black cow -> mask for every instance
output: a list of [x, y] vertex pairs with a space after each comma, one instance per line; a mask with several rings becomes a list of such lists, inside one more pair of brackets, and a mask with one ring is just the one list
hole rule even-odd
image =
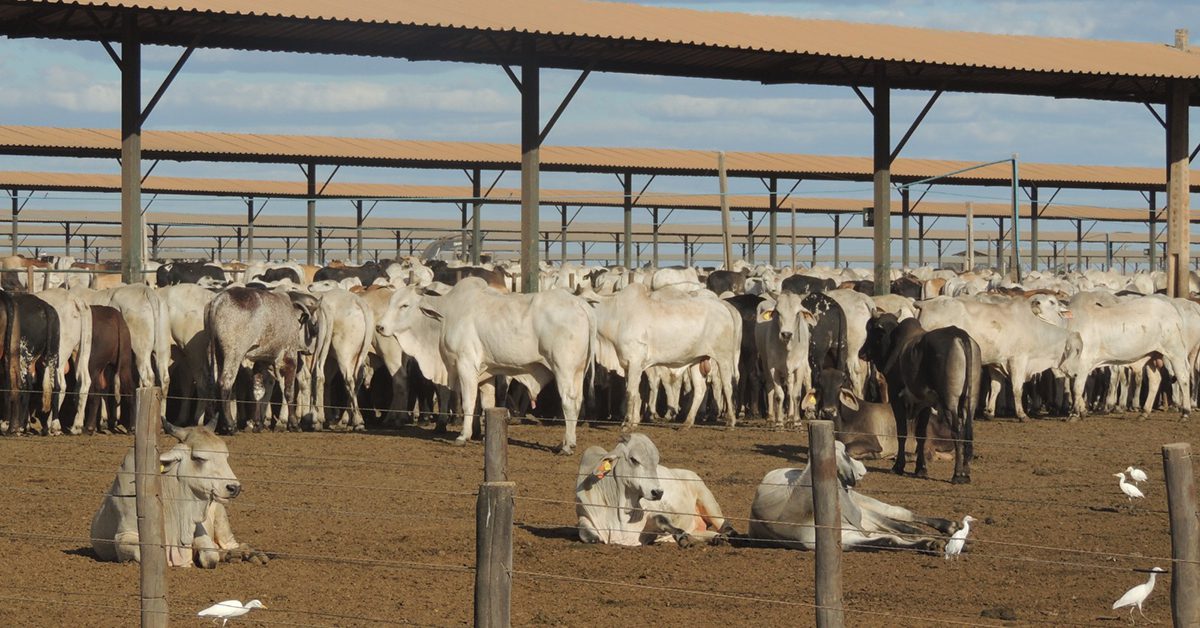
[[89, 434], [96, 432], [100, 404], [102, 400], [105, 405], [109, 431], [116, 428], [118, 394], [120, 398], [120, 423], [128, 431], [132, 431], [133, 413], [134, 369], [130, 332], [122, 314], [115, 308], [92, 305], [91, 310], [93, 323], [92, 348], [88, 367], [92, 382], [85, 414], [84, 431]]
[[788, 277], [783, 280], [781, 286], [781, 291], [802, 295], [817, 292], [826, 292], [837, 288], [837, 283], [831, 279], [826, 279], [805, 275], [796, 274]]
[[741, 315], [742, 323], [742, 340], [738, 366], [739, 378], [734, 392], [735, 402], [735, 412], [743, 410], [750, 416], [761, 416], [763, 408], [761, 396], [763, 389], [759, 369], [758, 351], [755, 342], [755, 325], [757, 324], [758, 306], [765, 299], [757, 295], [744, 294], [732, 296], [726, 299]]
[[[868, 321], [868, 336], [863, 349], [888, 381], [889, 397], [896, 417], [898, 449], [893, 471], [898, 474], [904, 473], [908, 418], [916, 417], [917, 451], [924, 451], [931, 410], [936, 412], [939, 420], [947, 424], [954, 442], [955, 468], [952, 483], [970, 483], [970, 462], [973, 456], [973, 422], [982, 376], [982, 366], [979, 346], [964, 330], [952, 326], [927, 332], [912, 318], [897, 323], [894, 315], [885, 314]], [[927, 475], [925, 457], [918, 455], [915, 472], [920, 478]]]
[[842, 289], [850, 289], [868, 296], [874, 296], [874, 280], [856, 280], [852, 281], [847, 281], [837, 286]]
[[747, 277], [748, 271], [742, 272], [723, 270], [717, 270], [709, 273], [705, 280], [705, 284], [707, 289], [719, 295], [725, 292], [731, 292], [735, 294], [741, 294], [745, 292], [745, 282]]
[[451, 286], [456, 285], [458, 281], [467, 277], [478, 277], [484, 280], [490, 287], [507, 292], [508, 290], [505, 280], [506, 276], [502, 271], [470, 266], [449, 267], [442, 264], [433, 268], [435, 282], [440, 282]]
[[227, 281], [223, 268], [211, 263], [202, 261], [194, 262], [174, 262], [165, 264], [159, 267], [156, 272], [156, 283], [159, 288], [182, 283], [198, 283], [202, 277], [208, 277], [214, 280], [222, 282]]
[[923, 285], [921, 281], [910, 275], [905, 275], [891, 282], [890, 292], [917, 300], [922, 299]]
[[3, 336], [0, 346], [0, 362], [3, 366], [0, 373], [0, 384], [4, 389], [5, 411], [3, 416], [9, 420], [10, 426], [18, 411], [18, 394], [20, 375], [20, 340], [21, 328], [14, 299], [11, 293], [0, 290], [0, 332]]
[[820, 373], [823, 368], [832, 368], [847, 373], [848, 354], [846, 335], [847, 324], [845, 314], [839, 304], [830, 297], [822, 293], [811, 293], [803, 298], [802, 304], [805, 309], [812, 313], [816, 321], [811, 327], [809, 360], [812, 374]]
[[[53, 396], [59, 393], [55, 376], [58, 367], [60, 331], [57, 311], [50, 305], [34, 295], [17, 293], [12, 295], [20, 328], [19, 374], [16, 379], [17, 387], [17, 408], [9, 423], [8, 432], [12, 434], [23, 433], [27, 428], [30, 416], [30, 396], [41, 392], [40, 415], [49, 417], [51, 422], [57, 418]], [[43, 432], [48, 432], [49, 422], [42, 420]]]
[[287, 280], [299, 285], [302, 282], [300, 276], [294, 268], [286, 267], [282, 267], [270, 268], [249, 279], [256, 281], [271, 283]]
[[380, 266], [373, 261], [369, 260], [361, 266], [326, 266], [315, 272], [313, 282], [328, 280], [340, 281], [352, 277], [359, 279], [363, 286], [371, 286], [377, 278], [387, 278], [386, 274]]

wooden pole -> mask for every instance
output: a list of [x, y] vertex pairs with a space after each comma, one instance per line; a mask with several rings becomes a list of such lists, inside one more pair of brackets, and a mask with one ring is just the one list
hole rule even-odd
[[732, 270], [733, 255], [732, 251], [731, 230], [730, 214], [727, 190], [727, 176], [724, 151], [719, 151], [717, 156], [718, 160], [718, 169], [723, 245], [724, 266], [725, 270]]
[[144, 234], [140, 199], [141, 191], [141, 146], [140, 142], [142, 105], [141, 96], [141, 66], [140, 43], [137, 31], [137, 16], [131, 13], [124, 16], [124, 30], [122, 44], [121, 83], [122, 88], [121, 105], [121, 132], [122, 136], [121, 155], [121, 265], [122, 279], [127, 285], [142, 282]]
[[832, 421], [816, 420], [809, 422], [809, 453], [812, 472], [812, 489], [816, 541], [815, 564], [816, 625], [820, 628], [838, 628], [843, 626], [841, 561], [842, 557], [840, 495], [837, 474], [836, 452], [834, 442], [834, 426]]
[[1178, 628], [1200, 625], [1200, 543], [1200, 523], [1197, 518], [1197, 506], [1196, 491], [1190, 447], [1189, 443], [1175, 443], [1162, 446], [1162, 451], [1165, 476], [1168, 494], [1168, 505], [1172, 546], [1171, 602], [1174, 625]]
[[[1190, 295], [1189, 232], [1189, 141], [1188, 137], [1190, 89], [1189, 84], [1182, 81], [1174, 81], [1169, 85], [1166, 111], [1167, 131], [1167, 247], [1166, 258], [1170, 272], [1167, 278], [1167, 296], [1186, 298]], [[1177, 46], [1186, 48], [1187, 32], [1177, 32]]]
[[474, 624], [477, 628], [507, 628], [510, 624], [511, 595], [512, 536], [515, 484], [507, 480], [507, 434], [508, 410], [504, 408], [493, 408], [486, 411], [484, 470], [484, 481], [479, 488], [476, 516], [476, 558]]
[[157, 435], [160, 431], [161, 389], [156, 387], [142, 387], [137, 390], [135, 436], [135, 497], [140, 554], [141, 627], [164, 627], [168, 625], [168, 609], [165, 571], [167, 566], [162, 501], [159, 483], [159, 456], [156, 446]]

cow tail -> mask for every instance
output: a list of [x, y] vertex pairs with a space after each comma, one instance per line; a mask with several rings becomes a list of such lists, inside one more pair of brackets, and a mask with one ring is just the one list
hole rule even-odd
[[3, 301], [7, 317], [4, 342], [5, 350], [5, 366], [7, 370], [9, 379], [7, 395], [9, 408], [8, 415], [12, 426], [18, 410], [21, 380], [20, 379], [20, 323], [18, 318], [14, 299], [8, 295], [4, 295]]
[[358, 355], [356, 357], [355, 365], [356, 369], [355, 376], [357, 378], [361, 377], [367, 361], [367, 357], [374, 340], [373, 317], [372, 313], [368, 309], [366, 304], [361, 298], [357, 298], [356, 304], [362, 316], [363, 322], [367, 324], [367, 328], [362, 341]]
[[59, 367], [58, 363], [60, 342], [60, 322], [56, 310], [53, 315], [47, 317], [48, 340], [45, 360], [46, 366], [43, 372], [42, 399], [42, 413], [50, 413], [53, 407], [53, 400], [54, 388], [57, 382], [55, 375]]
[[594, 384], [598, 346], [598, 324], [596, 318], [594, 309], [589, 305], [585, 303], [583, 307], [587, 316], [588, 320], [589, 331], [586, 374], [587, 384], [586, 394], [590, 398], [594, 396]]
[[978, 385], [979, 375], [976, 370], [981, 366], [973, 363], [974, 356], [970, 336], [964, 331], [955, 341], [961, 345], [965, 357], [964, 361], [966, 365], [966, 378], [964, 382], [964, 390], [960, 398], [958, 411], [962, 421], [963, 432], [960, 436], [963, 440], [963, 452], [965, 461], [969, 462], [973, 457], [973, 434], [974, 414], [979, 390]]

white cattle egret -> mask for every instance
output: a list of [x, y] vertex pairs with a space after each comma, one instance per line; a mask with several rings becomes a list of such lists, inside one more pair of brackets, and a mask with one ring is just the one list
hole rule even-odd
[[1129, 478], [1136, 483], [1146, 482], [1148, 478], [1145, 471], [1129, 465], [1125, 471]]
[[268, 608], [256, 599], [252, 599], [244, 605], [238, 600], [229, 600], [221, 602], [202, 610], [198, 612], [198, 617], [212, 617], [214, 624], [217, 619], [221, 619], [223, 627], [231, 619], [245, 615], [251, 610], [255, 608]]
[[1128, 497], [1131, 503], [1133, 498], [1144, 498], [1144, 494], [1133, 484], [1126, 481], [1124, 473], [1118, 473], [1113, 476], [1120, 478], [1119, 485], [1124, 494]]
[[961, 528], [954, 533], [944, 549], [944, 556], [947, 560], [960, 554], [965, 546], [965, 541], [969, 533], [970, 523], [977, 520], [968, 514], [963, 519]]
[[1155, 566], [1151, 571], [1149, 579], [1146, 583], [1140, 584], [1131, 588], [1120, 598], [1112, 605], [1114, 610], [1122, 607], [1129, 606], [1131, 618], [1134, 607], [1136, 607], [1139, 613], [1145, 618], [1142, 608], [1144, 602], [1154, 589], [1157, 573], [1165, 573], [1164, 569]]

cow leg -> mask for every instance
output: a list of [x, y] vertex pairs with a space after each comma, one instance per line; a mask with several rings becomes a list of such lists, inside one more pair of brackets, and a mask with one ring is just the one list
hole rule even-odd
[[733, 393], [734, 384], [737, 379], [737, 366], [735, 360], [723, 359], [716, 361], [720, 387], [720, 391], [724, 400], [724, 409], [728, 428], [736, 427], [737, 415]]
[[[939, 405], [939, 414], [947, 423], [950, 427], [953, 440], [953, 446], [955, 466], [954, 472], [951, 482], [955, 484], [970, 483], [969, 459], [965, 439], [965, 417], [953, 407], [945, 405]], [[922, 453], [921, 458], [925, 458]]]
[[[892, 470], [894, 474], [904, 475], [907, 462], [906, 458], [907, 454], [906, 449], [907, 443], [910, 406], [901, 395], [894, 395], [891, 402], [896, 426], [897, 450]], [[917, 453], [918, 459], [922, 456], [918, 447]]]
[[863, 512], [864, 518], [868, 518], [880, 525], [894, 526], [898, 522], [904, 522], [917, 523], [928, 526], [948, 535], [957, 530], [959, 526], [956, 522], [944, 519], [920, 516], [908, 509], [886, 503], [853, 490], [850, 494], [854, 504]]
[[767, 377], [770, 383], [767, 393], [767, 412], [768, 424], [775, 429], [780, 429], [782, 425], [783, 421], [784, 389], [779, 380], [778, 374], [775, 369], [768, 368], [766, 372]]
[[641, 407], [640, 386], [645, 367], [642, 362], [632, 360], [625, 366], [626, 378], [626, 411], [623, 429], [636, 428], [640, 423], [640, 411]]
[[995, 369], [988, 372], [989, 377], [988, 380], [989, 386], [984, 409], [983, 417], [986, 421], [995, 418], [997, 401], [1002, 390], [1002, 383], [999, 378], [999, 374]]
[[697, 364], [687, 368], [687, 373], [692, 389], [692, 399], [683, 427], [689, 427], [693, 426], [697, 415], [706, 395], [707, 389], [707, 381]]
[[292, 356], [285, 356], [276, 363], [275, 373], [277, 380], [282, 383], [282, 402], [280, 406], [280, 415], [276, 421], [275, 426], [276, 431], [288, 430], [297, 431], [301, 430], [300, 415], [297, 408], [298, 384], [297, 379], [298, 367], [297, 358]]
[[349, 408], [351, 428], [355, 431], [365, 431], [366, 427], [360, 405], [359, 405], [357, 391], [363, 386], [364, 366], [339, 355], [338, 360], [339, 366], [342, 376], [344, 389], [349, 400]]
[[119, 532], [115, 535], [114, 542], [114, 547], [116, 558], [116, 562], [127, 562], [131, 561], [140, 562], [140, 537], [136, 530]]
[[[457, 380], [457, 390], [460, 396], [462, 415], [460, 434], [456, 439], [455, 445], [464, 445], [473, 437], [473, 424], [476, 419], [475, 409], [480, 387], [481, 373], [464, 365], [468, 360], [460, 360], [455, 376]], [[495, 387], [489, 381], [488, 386]], [[492, 398], [494, 404], [494, 391]]]
[[1141, 420], [1145, 420], [1153, 410], [1153, 406], [1163, 379], [1161, 369], [1151, 361], [1145, 365], [1146, 400], [1141, 404], [1141, 410], [1138, 417]]
[[913, 540], [891, 535], [883, 535], [876, 533], [864, 533], [854, 530], [843, 530], [842, 537], [842, 543], [845, 548], [864, 549], [914, 549], [921, 553], [937, 556], [943, 553], [945, 546], [945, 540], [933, 538], [920, 538]]
[[666, 418], [669, 421], [673, 421], [679, 414], [683, 383], [685, 378], [684, 374], [671, 371], [666, 379], [664, 383], [664, 390], [666, 398], [667, 411]]
[[1030, 419], [1025, 410], [1022, 397], [1025, 382], [1027, 378], [1027, 361], [1023, 356], [1019, 356], [1009, 364], [1009, 379], [1013, 395], [1014, 413], [1018, 421], [1024, 422]]
[[231, 435], [236, 434], [238, 427], [237, 405], [234, 395], [234, 388], [240, 366], [240, 360], [236, 360], [231, 354], [226, 354], [224, 364], [221, 364], [220, 376], [218, 381], [219, 397], [223, 414], [220, 432]]
[[928, 432], [928, 426], [932, 409], [927, 407], [919, 410], [916, 416], [915, 434], [916, 438], [916, 451], [915, 456], [916, 460], [914, 473], [917, 477], [924, 478], [928, 475], [925, 451]]
[[1181, 408], [1181, 418], [1185, 420], [1189, 418], [1192, 407], [1191, 384], [1192, 376], [1190, 365], [1186, 357], [1173, 354], [1169, 356], [1164, 356], [1177, 380], [1177, 385], [1179, 390], [1178, 401]]
[[585, 361], [580, 363], [557, 368], [553, 374], [560, 395], [564, 424], [564, 438], [558, 453], [565, 455], [572, 454], [577, 443], [577, 425], [583, 402], [584, 379], [588, 365]]

